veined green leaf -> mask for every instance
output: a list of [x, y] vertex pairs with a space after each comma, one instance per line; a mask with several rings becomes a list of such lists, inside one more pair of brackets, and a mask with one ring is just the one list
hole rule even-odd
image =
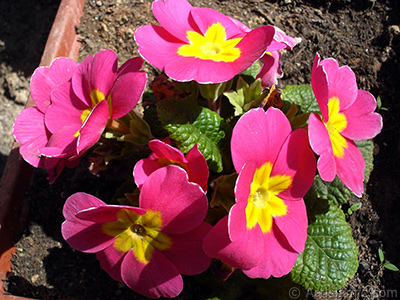
[[204, 156], [207, 161], [210, 170], [217, 172], [221, 172], [223, 168], [222, 157], [219, 151], [218, 144], [225, 134], [221, 127], [222, 118], [216, 113], [206, 108], [200, 106], [193, 102], [186, 99], [167, 99], [157, 103], [157, 110], [158, 116], [163, 126], [169, 133], [170, 138], [176, 141], [179, 149], [185, 154], [197, 143], [200, 151]]
[[326, 213], [316, 214], [314, 219], [307, 229], [308, 234], [304, 252], [299, 255], [294, 267], [290, 273], [292, 278], [295, 283], [302, 284], [307, 289], [326, 291], [337, 290], [345, 286], [348, 279], [353, 277], [358, 267], [358, 254], [357, 247], [353, 239], [351, 228], [345, 219], [343, 211], [336, 206], [331, 204]]

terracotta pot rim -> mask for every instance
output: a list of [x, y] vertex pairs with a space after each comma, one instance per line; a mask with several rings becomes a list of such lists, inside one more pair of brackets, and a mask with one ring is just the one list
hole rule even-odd
[[[19, 153], [19, 144], [15, 142], [8, 158], [6, 164], [0, 183], [0, 292], [0, 300], [7, 300], [30, 299], [22, 297], [11, 295], [4, 290], [4, 285], [6, 276], [11, 270], [11, 264], [10, 260], [16, 249], [13, 243], [14, 236], [18, 230], [22, 230], [27, 224], [26, 216], [28, 208], [27, 201], [25, 194], [31, 182], [33, 167], [25, 162]], [[76, 33], [76, 28], [79, 24], [83, 11], [85, 0], [61, 0], [56, 16], [49, 34], [39, 66], [48, 66], [54, 58], [62, 56], [77, 60], [80, 46], [80, 42]], [[25, 107], [34, 106], [33, 99], [29, 96]]]

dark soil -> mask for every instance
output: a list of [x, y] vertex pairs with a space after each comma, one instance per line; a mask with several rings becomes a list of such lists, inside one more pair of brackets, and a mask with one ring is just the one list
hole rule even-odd
[[[252, 28], [265, 24], [272, 24], [281, 28], [289, 35], [302, 38], [302, 42], [291, 52], [286, 52], [283, 56], [284, 77], [280, 82], [280, 87], [290, 84], [309, 84], [312, 64], [316, 51], [324, 58], [333, 57], [342, 65], [349, 65], [356, 74], [360, 89], [365, 89], [382, 99], [384, 126], [382, 133], [375, 139], [375, 167], [366, 189], [366, 194], [361, 200], [354, 197], [343, 209], [352, 228], [359, 251], [359, 268], [356, 274], [340, 292], [324, 293], [307, 293], [309, 299], [370, 299], [400, 297], [400, 274], [386, 269], [381, 265], [378, 255], [378, 248], [383, 250], [387, 261], [400, 267], [400, 170], [399, 166], [400, 106], [400, 28], [400, 1], [358, 0], [315, 1], [299, 0], [265, 1], [259, 0], [230, 0], [222, 1], [190, 0], [194, 6], [211, 7], [237, 19]], [[44, 170], [38, 170], [35, 174], [32, 186], [28, 193], [31, 209], [29, 228], [19, 236], [12, 274], [8, 276], [7, 287], [9, 292], [16, 295], [40, 299], [142, 299], [123, 284], [113, 281], [100, 267], [94, 255], [80, 253], [70, 248], [63, 240], [60, 233], [60, 226], [63, 220], [61, 212], [64, 199], [78, 191], [83, 191], [110, 201], [119, 181], [112, 176], [95, 177], [88, 175], [84, 161], [76, 170], [67, 169], [52, 186], [47, 186]], [[97, 1], [90, 0], [86, 4], [82, 22], [77, 30], [82, 40], [82, 46], [79, 60], [102, 49], [111, 48], [117, 52], [121, 63], [138, 54], [133, 37], [135, 29], [142, 25], [156, 22], [151, 12], [151, 0], [131, 1], [127, 0]], [[204, 299], [215, 296], [204, 284], [207, 277], [215, 276], [209, 271], [204, 275], [197, 277], [185, 277], [185, 289], [178, 299]], [[251, 290], [251, 280], [249, 286], [229, 299], [256, 299], [255, 292]], [[350, 215], [346, 212], [349, 205], [361, 201], [363, 207]], [[270, 299], [277, 299], [274, 291], [277, 280], [267, 280], [265, 285], [272, 284]], [[282, 299], [290, 299], [288, 289], [280, 291]], [[147, 65], [145, 69], [153, 76], [158, 71]], [[241, 279], [240, 274], [232, 277], [227, 281]]]

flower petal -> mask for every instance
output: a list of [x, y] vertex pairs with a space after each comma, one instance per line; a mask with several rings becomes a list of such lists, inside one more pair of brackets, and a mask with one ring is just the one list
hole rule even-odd
[[256, 230], [249, 230], [244, 233], [241, 238], [233, 242], [229, 239], [228, 228], [228, 216], [226, 216], [217, 223], [206, 236], [204, 240], [203, 247], [207, 255], [221, 260], [225, 263], [236, 268], [244, 269], [248, 269], [258, 265], [262, 259], [264, 243], [260, 229]]
[[245, 163], [251, 160], [255, 160], [257, 168], [266, 162], [274, 162], [285, 140], [291, 131], [291, 126], [285, 115], [280, 110], [270, 107], [266, 113], [261, 108], [251, 110], [243, 115], [239, 120], [233, 130], [231, 144], [232, 158], [236, 171], [239, 173]]
[[186, 32], [189, 30], [193, 30], [197, 29], [189, 17], [190, 12], [193, 7], [188, 1], [184, 0], [158, 0], [153, 2], [152, 9], [153, 13], [155, 17], [162, 27], [172, 35], [177, 38], [184, 42], [188, 42]]
[[357, 96], [358, 90], [356, 79], [354, 72], [347, 66], [339, 67], [338, 62], [332, 58], [328, 58], [321, 61], [319, 65], [322, 66], [323, 70], [327, 76], [329, 92], [329, 99], [333, 97], [339, 98], [340, 102], [340, 111], [345, 110], [353, 104]]
[[153, 172], [143, 184], [139, 198], [139, 206], [147, 210], [157, 211], [161, 212], [162, 226], [161, 230], [166, 233], [181, 234], [189, 231], [197, 227], [204, 219], [206, 215], [208, 207], [207, 197], [199, 185], [189, 182], [186, 172], [178, 166], [169, 165]]
[[[151, 64], [157, 68], [163, 70], [165, 66], [171, 61], [178, 57], [177, 53], [177, 49], [184, 43], [173, 36], [169, 33], [163, 28], [159, 26], [151, 25], [145, 25], [138, 28], [135, 33], [134, 37], [136, 42], [139, 46], [138, 50], [141, 56]], [[163, 51], [159, 51], [160, 48]], [[157, 2], [162, 2], [161, 0]]]
[[49, 137], [49, 133], [46, 129], [44, 122], [44, 114], [35, 107], [28, 107], [19, 114], [14, 122], [13, 129], [13, 134], [15, 138], [18, 142], [22, 144], [19, 149], [20, 153], [27, 162], [32, 165], [36, 167], [43, 167], [43, 161], [40, 157], [40, 153], [38, 150], [46, 145], [48, 141]]
[[198, 227], [184, 234], [168, 234], [172, 241], [172, 248], [162, 251], [162, 254], [171, 261], [181, 274], [188, 275], [194, 275], [199, 274], [206, 270], [211, 262], [211, 258], [205, 254], [202, 247], [204, 238], [209, 231], [211, 230], [212, 226], [206, 222], [202, 222]]
[[124, 252], [119, 251], [114, 247], [111, 245], [100, 252], [96, 253], [96, 258], [99, 260], [101, 268], [107, 272], [114, 280], [121, 282], [123, 282], [121, 275], [121, 265], [126, 253]]
[[187, 166], [188, 170], [187, 170], [190, 181], [198, 184], [202, 187], [203, 191], [207, 191], [209, 171], [207, 163], [202, 153], [198, 149], [197, 142], [192, 149], [187, 152], [186, 157], [187, 162], [188, 160]]
[[209, 8], [203, 8], [195, 7], [191, 9], [190, 14], [192, 16], [195, 23], [198, 27], [202, 35], [205, 35], [207, 31], [212, 24], [220, 23], [224, 27], [226, 34], [226, 39], [241, 37], [245, 35], [243, 31], [236, 23], [232, 22], [232, 19], [217, 11]]
[[83, 193], [76, 193], [68, 198], [65, 203], [63, 210], [63, 214], [66, 220], [62, 225], [62, 234], [64, 238], [70, 246], [80, 251], [85, 252], [94, 253], [104, 249], [113, 243], [114, 238], [103, 233], [100, 223], [95, 223], [88, 221], [81, 220], [76, 217], [76, 213], [81, 210], [102, 205], [105, 205], [105, 203], [93, 196]]
[[106, 203], [99, 199], [89, 194], [78, 192], [69, 197], [64, 204], [63, 213], [64, 218], [68, 221], [76, 221], [76, 214], [80, 211], [91, 208], [96, 207], [102, 206], [106, 206]]
[[272, 51], [274, 52], [264, 54], [262, 58], [262, 66], [257, 78], [261, 78], [262, 86], [268, 88], [272, 86], [273, 84], [278, 85], [278, 80], [276, 79], [282, 78], [283, 74], [281, 66], [281, 62], [280, 62], [282, 54], [278, 51]]
[[39, 110], [44, 113], [51, 102], [50, 97], [52, 90], [58, 86], [65, 83], [70, 80], [72, 76], [78, 65], [75, 61], [65, 57], [60, 57], [55, 59], [54, 59], [49, 67], [41, 67], [37, 68], [32, 76], [30, 87], [31, 94], [34, 101]]
[[333, 154], [332, 145], [330, 139], [329, 134], [321, 119], [319, 115], [315, 113], [312, 113], [309, 118], [309, 123], [308, 127], [309, 135], [309, 140], [312, 148], [314, 152], [320, 155], [318, 160], [317, 167], [322, 179], [326, 181], [333, 181], [336, 175], [336, 165]]
[[341, 181], [355, 194], [359, 197], [361, 197], [364, 190], [363, 182], [364, 180], [364, 173], [365, 163], [362, 154], [353, 141], [347, 139], [347, 148], [344, 148], [344, 155], [342, 159], [335, 157], [337, 168], [337, 174]]
[[347, 123], [347, 127], [340, 133], [344, 136], [350, 139], [355, 140], [365, 140], [370, 139], [374, 137], [379, 134], [382, 129], [383, 124], [382, 121], [382, 116], [377, 113], [373, 113], [377, 105], [375, 98], [368, 92], [363, 90], [359, 90], [356, 100], [347, 110], [343, 111], [346, 117]]
[[[124, 71], [119, 74], [114, 84], [109, 93], [109, 95], [111, 98], [111, 106], [112, 106], [110, 119], [117, 119], [122, 117], [131, 111], [139, 101], [142, 96], [147, 80], [147, 74], [143, 71], [134, 71], [128, 72], [128, 69], [133, 68], [129, 66], [124, 66]], [[133, 66], [139, 64], [133, 58], [126, 63], [132, 62]], [[139, 60], [142, 62], [142, 58], [135, 58]]]
[[103, 132], [109, 116], [109, 110], [107, 101], [103, 100], [104, 101], [99, 102], [90, 113], [86, 119], [80, 130], [77, 143], [77, 154], [80, 154], [81, 152], [85, 152], [99, 141], [100, 137]]
[[326, 73], [323, 68], [320, 64], [320, 54], [316, 53], [312, 69], [311, 76], [311, 83], [314, 94], [319, 105], [320, 110], [324, 121], [327, 122], [329, 118], [328, 106], [329, 96], [328, 81]]
[[283, 234], [294, 251], [300, 253], [304, 251], [305, 244], [307, 237], [307, 230], [308, 224], [306, 208], [305, 204], [303, 200], [293, 201], [288, 200], [284, 200], [284, 202], [287, 207], [287, 214], [283, 216], [279, 217], [274, 217], [274, 221], [276, 225], [280, 230]]
[[272, 226], [273, 230], [268, 234], [264, 234], [263, 238], [264, 242], [264, 249], [262, 257], [260, 263], [255, 267], [247, 270], [243, 270], [244, 274], [251, 278], [261, 278], [268, 279], [271, 275], [274, 277], [280, 277], [288, 274], [293, 267], [296, 261], [298, 254], [297, 252], [293, 251], [283, 235], [276, 226]]
[[45, 116], [46, 127], [53, 133], [59, 130], [60, 128], [74, 124], [79, 127], [82, 125], [82, 112], [88, 108], [79, 98], [77, 98], [72, 89], [72, 82], [68, 82], [54, 89], [51, 95], [51, 99], [52, 103], [47, 110]]
[[183, 280], [176, 267], [156, 249], [154, 249], [151, 261], [147, 264], [140, 263], [135, 257], [132, 251], [129, 251], [124, 258], [121, 267], [121, 273], [123, 281], [129, 287], [135, 291], [147, 297], [155, 298], [164, 297], [172, 298], [180, 294], [183, 288]]
[[314, 155], [309, 146], [307, 132], [302, 129], [298, 129], [293, 131], [286, 140], [280, 151], [277, 159], [274, 164], [271, 174], [271, 176], [278, 175], [288, 175], [292, 178], [292, 182], [291, 186], [279, 194], [278, 196], [284, 199], [296, 199], [303, 198], [313, 183], [316, 172], [316, 160]]
[[97, 222], [101, 223], [117, 221], [118, 219], [117, 213], [121, 210], [128, 210], [140, 215], [146, 214], [146, 210], [136, 207], [120, 205], [109, 205], [103, 206], [93, 207], [79, 211], [76, 215], [77, 219], [93, 222]]

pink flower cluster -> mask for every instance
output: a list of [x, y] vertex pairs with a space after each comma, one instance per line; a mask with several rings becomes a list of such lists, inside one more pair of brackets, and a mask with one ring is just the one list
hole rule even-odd
[[141, 97], [147, 80], [146, 72], [140, 71], [143, 62], [142, 58], [132, 58], [118, 69], [117, 55], [111, 50], [102, 50], [94, 56], [88, 56], [80, 65], [67, 58], [56, 58], [49, 67], [37, 68], [31, 79], [31, 96], [36, 106], [27, 108], [22, 111], [15, 121], [13, 129], [13, 133], [17, 141], [21, 143], [20, 153], [27, 162], [38, 168], [47, 168], [49, 172], [50, 183], [54, 181], [59, 175], [65, 166], [73, 167], [79, 162], [78, 158], [97, 142], [109, 121], [120, 118], [132, 110]]
[[[234, 188], [235, 203], [226, 216], [219, 220], [214, 227], [205, 221], [208, 210], [209, 171], [206, 160], [196, 144], [185, 154], [175, 147], [169, 138], [163, 140], [153, 139], [147, 144], [152, 154], [136, 163], [133, 172], [134, 180], [140, 192], [138, 207], [123, 205], [110, 205], [95, 197], [84, 193], [76, 193], [68, 198], [63, 209], [65, 221], [62, 225], [62, 235], [71, 246], [80, 251], [96, 254], [102, 268], [114, 279], [122, 282], [135, 291], [152, 298], [177, 296], [183, 289], [182, 275], [195, 275], [207, 270], [212, 257], [240, 270], [250, 278], [280, 277], [289, 273], [305, 246], [308, 223], [306, 208], [303, 198], [313, 183], [317, 170], [324, 181], [332, 181], [336, 176], [358, 196], [362, 196], [365, 162], [354, 141], [371, 139], [382, 130], [382, 117], [374, 111], [377, 103], [370, 93], [358, 89], [355, 76], [348, 66], [341, 67], [334, 59], [321, 60], [317, 53], [312, 70], [311, 83], [321, 114], [311, 113], [307, 129], [292, 130], [290, 122], [281, 110], [271, 107], [266, 111], [262, 108], [252, 109], [240, 117], [233, 129], [230, 144], [232, 163], [238, 176]], [[14, 135], [21, 144], [20, 151], [25, 160], [36, 167], [47, 167], [52, 182], [58, 177], [64, 166], [74, 166], [85, 152], [98, 142], [107, 125], [129, 113], [141, 98], [148, 76], [141, 70], [142, 58], [132, 58], [118, 68], [116, 54], [111, 50], [102, 50], [94, 56], [89, 56], [79, 65], [67, 58], [56, 59], [50, 66], [37, 69], [32, 77], [31, 93], [36, 106], [27, 108], [17, 118], [14, 125]], [[162, 70], [171, 78], [178, 81], [195, 81], [200, 84], [228, 81], [261, 59], [262, 67], [258, 75], [264, 88], [269, 88], [282, 77], [280, 49], [293, 49], [298, 41], [272, 26], [262, 26], [251, 30], [238, 21], [211, 9], [193, 7], [185, 0], [155, 0], [152, 7], [155, 16], [161, 26], [149, 25], [140, 27], [135, 34], [140, 54], [154, 66]]]

